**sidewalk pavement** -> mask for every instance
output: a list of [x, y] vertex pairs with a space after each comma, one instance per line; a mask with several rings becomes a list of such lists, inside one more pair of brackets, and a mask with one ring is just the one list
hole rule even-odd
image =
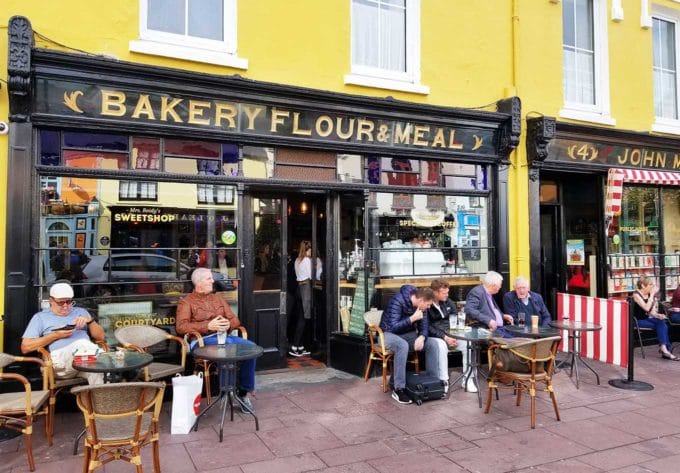
[[[512, 393], [504, 389], [488, 414], [478, 407], [476, 395], [456, 389], [448, 400], [438, 400], [419, 405], [398, 405], [382, 388], [378, 377], [365, 384], [361, 379], [328, 368], [258, 375], [258, 391], [255, 406], [260, 419], [260, 432], [255, 431], [254, 421], [239, 413], [233, 423], [226, 419], [224, 443], [218, 443], [219, 409], [214, 409], [201, 423], [198, 431], [185, 435], [170, 435], [170, 403], [166, 403], [161, 421], [160, 452], [163, 473], [223, 472], [228, 473], [276, 473], [316, 471], [359, 473], [368, 472], [568, 472], [585, 473], [606, 471], [625, 472], [680, 472], [680, 362], [662, 360], [653, 347], [648, 347], [646, 360], [636, 354], [636, 380], [650, 382], [656, 389], [644, 393], [611, 388], [606, 381], [627, 376], [624, 369], [593, 361], [603, 383], [596, 386], [594, 376], [585, 369], [581, 374], [581, 390], [577, 390], [565, 371], [555, 374], [554, 383], [562, 420], [557, 421], [546, 393], [537, 393], [537, 429], [530, 429], [529, 402], [525, 395], [522, 406], [516, 407]], [[47, 448], [41, 418], [34, 428], [34, 451], [37, 473], [64, 473], [83, 470], [82, 446], [77, 457], [71, 455], [73, 440], [83, 423], [80, 413], [57, 413], [53, 447]], [[0, 472], [28, 472], [23, 441], [19, 438], [0, 443]], [[134, 471], [133, 466], [117, 460], [96, 471], [109, 473]], [[146, 472], [154, 471], [149, 448], [143, 452], [143, 466]]]

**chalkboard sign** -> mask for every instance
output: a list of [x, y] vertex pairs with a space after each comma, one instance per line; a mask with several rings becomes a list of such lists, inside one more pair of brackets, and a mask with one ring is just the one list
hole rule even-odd
[[[365, 323], [362, 315], [367, 311], [366, 299], [365, 276], [363, 271], [360, 271], [357, 276], [356, 287], [352, 304], [349, 327], [349, 333], [356, 335], [363, 336], [365, 332]], [[374, 290], [374, 282], [373, 278], [369, 278], [368, 285], [368, 290], [369, 294], [372, 294]]]

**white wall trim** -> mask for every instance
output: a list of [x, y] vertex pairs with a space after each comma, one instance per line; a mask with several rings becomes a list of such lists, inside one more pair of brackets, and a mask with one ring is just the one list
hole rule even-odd
[[344, 83], [348, 85], [355, 85], [367, 87], [400, 91], [426, 95], [430, 93], [430, 89], [429, 86], [409, 82], [363, 75], [357, 74], [345, 74], [344, 79]]
[[616, 120], [610, 116], [610, 114], [605, 114], [591, 111], [579, 110], [572, 108], [564, 108], [559, 111], [559, 117], [579, 121], [611, 126], [616, 126]]
[[208, 50], [153, 41], [140, 39], [129, 41], [129, 49], [131, 52], [186, 60], [196, 62], [225, 66], [244, 70], [248, 68], [248, 60], [229, 53], [225, 51]]

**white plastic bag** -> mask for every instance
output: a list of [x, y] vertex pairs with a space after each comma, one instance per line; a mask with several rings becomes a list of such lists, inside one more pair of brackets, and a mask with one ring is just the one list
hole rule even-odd
[[171, 434], [188, 434], [190, 431], [200, 411], [201, 396], [203, 381], [202, 372], [198, 375], [184, 376], [176, 376], [172, 378], [173, 390], [173, 396], [171, 422]]

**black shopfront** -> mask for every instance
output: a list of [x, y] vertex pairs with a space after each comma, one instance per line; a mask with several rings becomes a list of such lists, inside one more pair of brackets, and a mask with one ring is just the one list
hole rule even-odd
[[[660, 299], [667, 300], [678, 285], [680, 249], [680, 146], [676, 138], [557, 122], [552, 117], [528, 118], [527, 150], [529, 167], [530, 227], [539, 231], [531, 231], [531, 271], [532, 289], [543, 292], [552, 305], [557, 291], [608, 298], [624, 298], [632, 292], [639, 277], [652, 276], [660, 290]], [[617, 181], [611, 178], [617, 174], [621, 176]]]
[[309, 344], [322, 362], [358, 373], [365, 365], [353, 366], [364, 337], [354, 326], [360, 313], [380, 304], [403, 282], [426, 283], [428, 278], [444, 275], [457, 283], [452, 294], [458, 298], [490, 268], [508, 274], [507, 176], [508, 156], [519, 140], [519, 101], [515, 98], [500, 101], [495, 112], [438, 107], [320, 91], [229, 77], [209, 75], [33, 48], [24, 18], [14, 18], [10, 26], [10, 137], [7, 238], [5, 346], [17, 353], [21, 334], [54, 280], [67, 278], [76, 286], [77, 302], [97, 316], [111, 334], [116, 327], [133, 324], [155, 324], [173, 331], [175, 304], [191, 288], [187, 277], [195, 266], [210, 267], [219, 283], [217, 289], [249, 329], [249, 338], [265, 348], [259, 367], [285, 367], [290, 323], [297, 313], [292, 263], [302, 242], [312, 242], [318, 275]]

